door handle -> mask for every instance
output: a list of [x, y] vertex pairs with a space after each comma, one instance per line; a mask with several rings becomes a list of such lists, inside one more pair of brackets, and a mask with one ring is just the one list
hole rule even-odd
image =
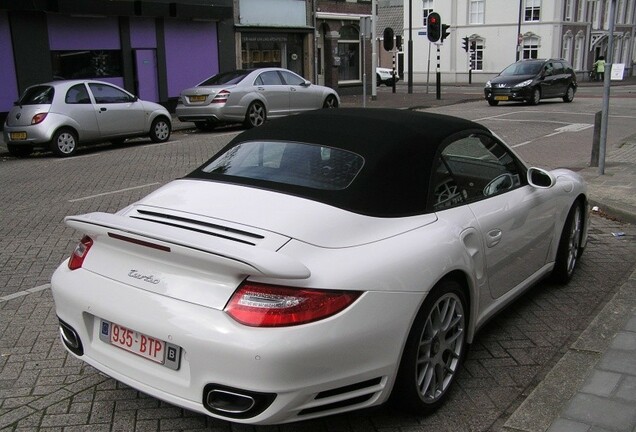
[[487, 247], [493, 247], [498, 244], [501, 240], [503, 235], [501, 230], [497, 229], [495, 229], [488, 232], [487, 237]]
[[105, 107], [101, 107], [100, 110], [102, 112], [107, 111], [107, 108]]

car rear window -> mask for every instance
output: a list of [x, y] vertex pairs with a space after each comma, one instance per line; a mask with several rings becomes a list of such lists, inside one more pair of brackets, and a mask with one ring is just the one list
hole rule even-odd
[[218, 74], [202, 82], [199, 86], [208, 86], [217, 85], [232, 84], [236, 84], [242, 81], [251, 71], [245, 70], [237, 70]]
[[30, 105], [51, 104], [53, 100], [54, 94], [54, 88], [50, 86], [41, 85], [28, 88], [23, 95], [19, 101], [19, 105]]
[[202, 168], [202, 172], [238, 177], [260, 181], [265, 181], [324, 190], [341, 190], [347, 188], [358, 174], [364, 163], [364, 159], [355, 153], [344, 150], [311, 144], [293, 142], [247, 141], [239, 144], [228, 149]]

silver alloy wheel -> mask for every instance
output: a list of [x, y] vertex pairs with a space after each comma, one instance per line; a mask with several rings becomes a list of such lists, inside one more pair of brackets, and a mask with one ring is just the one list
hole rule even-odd
[[565, 102], [571, 102], [574, 98], [574, 88], [571, 86], [569, 86], [566, 92], [564, 99]]
[[247, 115], [248, 117], [249, 126], [253, 127], [257, 127], [262, 125], [265, 121], [266, 115], [264, 106], [258, 102], [254, 102], [249, 106]]
[[427, 403], [434, 403], [445, 394], [458, 368], [464, 344], [465, 330], [465, 316], [461, 300], [456, 294], [450, 292], [441, 296], [433, 306], [427, 318], [421, 335], [417, 357], [416, 385], [422, 399]]
[[67, 155], [72, 153], [75, 149], [77, 144], [75, 138], [73, 134], [67, 131], [64, 131], [58, 135], [55, 144], [60, 153]]
[[155, 122], [154, 133], [158, 140], [163, 141], [167, 140], [169, 137], [170, 133], [170, 129], [167, 123], [168, 122], [162, 121]]
[[580, 206], [577, 205], [572, 216], [572, 221], [568, 238], [567, 255], [567, 264], [566, 269], [568, 276], [572, 276], [578, 257], [581, 239], [582, 228], [581, 211]]

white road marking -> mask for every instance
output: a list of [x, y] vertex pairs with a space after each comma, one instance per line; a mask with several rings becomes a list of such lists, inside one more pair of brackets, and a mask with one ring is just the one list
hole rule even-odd
[[39, 286], [21, 291], [15, 293], [0, 297], [0, 303], [7, 301], [27, 295], [33, 293], [45, 290], [50, 288], [52, 286], [50, 284], [46, 284]]

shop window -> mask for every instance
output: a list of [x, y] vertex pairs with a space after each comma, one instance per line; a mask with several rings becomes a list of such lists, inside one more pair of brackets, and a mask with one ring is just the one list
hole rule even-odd
[[361, 54], [360, 49], [359, 32], [354, 26], [343, 26], [340, 30], [340, 38], [338, 42], [338, 56], [340, 60], [340, 64], [338, 68], [339, 82], [356, 81], [360, 81], [360, 60]]
[[75, 50], [71, 51], [51, 51], [54, 78], [61, 79], [74, 79], [116, 77], [122, 76], [121, 55], [121, 50]]

